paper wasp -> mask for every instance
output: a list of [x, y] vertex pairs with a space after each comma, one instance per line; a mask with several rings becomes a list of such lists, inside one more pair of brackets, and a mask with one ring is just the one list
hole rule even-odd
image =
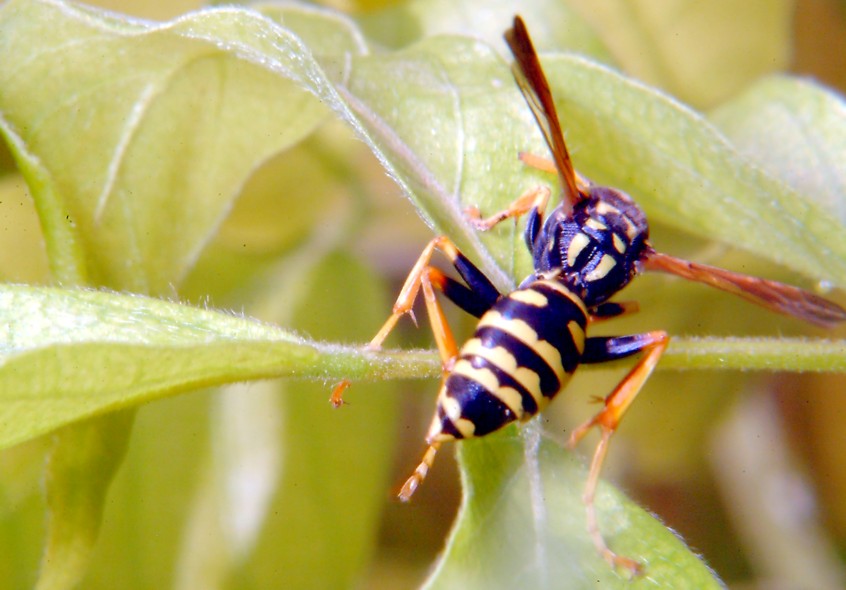
[[[544, 71], [522, 20], [516, 16], [512, 27], [504, 36], [515, 58], [513, 74], [551, 150], [552, 162], [532, 156], [522, 156], [525, 163], [557, 173], [563, 192], [562, 201], [548, 215], [545, 211], [551, 192], [543, 186], [526, 191], [507, 208], [483, 219], [477, 210], [467, 210], [471, 222], [478, 230], [487, 230], [507, 219], [526, 215], [525, 241], [533, 256], [534, 272], [511, 293], [500, 293], [490, 280], [445, 236], [436, 237], [426, 246], [407, 278], [390, 316], [368, 346], [378, 350], [399, 319], [410, 311], [421, 289], [443, 366], [443, 375], [435, 415], [426, 438], [428, 447], [419, 465], [398, 494], [407, 502], [430, 470], [439, 447], [444, 441], [483, 436], [516, 421], [527, 421], [541, 411], [562, 389], [580, 364], [607, 362], [642, 353], [642, 357], [604, 401], [603, 409], [572, 433], [568, 445], [576, 445], [590, 429], [597, 427], [601, 437], [592, 459], [584, 493], [589, 534], [598, 551], [610, 564], [639, 572], [640, 563], [611, 551], [600, 532], [594, 501], [598, 478], [613, 434], [670, 342], [667, 333], [661, 330], [611, 337], [586, 336], [589, 323], [636, 311], [636, 304], [609, 300], [643, 270], [666, 272], [733, 293], [761, 306], [825, 327], [846, 321], [846, 311], [834, 303], [796, 287], [690, 262], [657, 252], [650, 243], [646, 215], [630, 197], [617, 189], [595, 185], [574, 171]], [[458, 348], [436, 296], [436, 291], [479, 320], [473, 336]], [[429, 262], [437, 249], [447, 257], [464, 282], [451, 278]], [[345, 380], [332, 393], [336, 406], [349, 382]]]

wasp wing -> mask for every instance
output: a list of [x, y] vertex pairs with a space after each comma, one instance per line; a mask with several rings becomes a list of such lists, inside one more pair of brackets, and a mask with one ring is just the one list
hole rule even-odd
[[565, 142], [547, 79], [542, 69], [536, 52], [524, 23], [519, 16], [515, 16], [513, 27], [507, 31], [504, 36], [516, 60], [512, 68], [515, 79], [539, 126], [552, 153], [555, 166], [560, 179], [565, 200], [574, 205], [582, 199], [577, 183], [575, 171]]
[[793, 286], [689, 261], [652, 251], [646, 257], [644, 267], [648, 270], [670, 273], [686, 279], [708, 285], [739, 296], [751, 302], [780, 313], [787, 314], [820, 326], [831, 327], [846, 320], [846, 310], [834, 303], [812, 293]]

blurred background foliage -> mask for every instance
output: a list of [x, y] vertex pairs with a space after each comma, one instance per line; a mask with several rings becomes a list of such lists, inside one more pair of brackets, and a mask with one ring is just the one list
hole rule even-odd
[[[442, 547], [460, 499], [459, 480], [448, 450], [410, 506], [398, 506], [390, 492], [417, 460], [436, 390], [435, 382], [361, 385], [351, 396], [351, 408], [329, 412], [326, 385], [274, 382], [193, 393], [146, 406], [139, 413], [127, 456], [108, 495], [102, 534], [84, 588], [218, 587], [243, 588], [295, 588], [399, 588], [419, 584]], [[812, 580], [805, 588], [839, 587], [846, 578], [846, 466], [842, 418], [846, 413], [842, 376], [658, 371], [620, 431], [609, 460], [608, 476], [676, 531], [734, 588], [776, 587], [783, 580]], [[234, 309], [294, 328], [324, 341], [365, 342], [386, 315], [391, 299], [430, 232], [369, 152], [340, 122], [330, 122], [295, 147], [264, 162], [245, 185], [235, 207], [180, 288], [180, 298], [216, 308]], [[615, 64], [707, 113], [751, 83], [745, 60], [724, 56], [713, 79], [685, 79], [682, 59], [695, 40], [684, 35], [682, 2], [633, 3], [652, 26], [632, 27], [630, 37], [622, 34], [630, 17], [617, 2], [570, 1]], [[50, 436], [0, 452], [0, 587], [27, 588], [35, 581], [45, 531], [42, 468]], [[696, 286], [648, 276], [633, 284], [626, 297], [640, 301], [642, 313], [618, 322], [615, 331], [663, 327], [672, 334], [748, 335], [772, 326], [772, 316]], [[846, 88], [846, 4], [833, 0], [802, 0], [772, 4], [771, 22], [762, 25], [782, 52], [772, 68], [814, 78], [842, 93]], [[387, 46], [399, 46], [438, 31], [500, 34], [505, 22], [486, 23], [485, 11], [449, 15], [450, 4], [350, 0], [326, 3], [352, 15]], [[35, 211], [8, 152], [0, 151], [0, 273], [7, 281], [37, 284], [48, 280], [48, 265]], [[776, 279], [798, 281], [784, 269], [658, 225], [652, 235], [662, 251]], [[563, 435], [592, 412], [589, 397], [610, 391], [625, 368], [584, 370], [543, 419], [546, 429]], [[274, 456], [273, 444], [255, 450], [226, 415], [260, 416], [246, 427], [272, 439], [308, 427], [316, 444], [300, 452]], [[208, 515], [231, 501], [269, 506], [267, 521], [227, 523], [235, 541], [216, 547]], [[166, 20], [202, 5], [189, 0], [107, 1], [90, 3], [147, 19]], [[314, 259], [315, 227], [349, 213], [359, 226], [331, 251]], [[310, 483], [307, 491], [278, 486], [279, 473], [312, 460], [344, 476]], [[252, 492], [215, 484], [216, 463], [245, 461], [243, 481], [257, 482]], [[429, 346], [428, 335], [404, 322], [395, 341], [404, 347]], [[383, 449], [394, 467], [361, 463], [356, 458], [362, 444]], [[279, 539], [299, 538], [302, 554], [275, 551]], [[415, 28], [414, 14], [420, 10], [444, 11], [443, 23], [434, 17]], [[555, 47], [555, 31], [538, 31], [541, 47]], [[360, 520], [332, 516], [352, 505]], [[666, 62], [631, 50], [649, 46]], [[410, 23], [408, 28], [384, 29], [385, 22]], [[726, 1], [725, 19], [741, 5]], [[468, 329], [467, 319], [454, 315], [456, 325]], [[350, 530], [331, 530], [342, 520]]]

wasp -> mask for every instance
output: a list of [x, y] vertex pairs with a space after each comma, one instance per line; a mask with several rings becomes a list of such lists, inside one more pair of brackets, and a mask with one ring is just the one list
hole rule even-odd
[[[378, 350], [401, 316], [412, 313], [413, 304], [421, 289], [443, 367], [435, 414], [426, 438], [427, 448], [418, 467], [401, 488], [398, 498], [407, 502], [427, 475], [443, 442], [487, 435], [511, 423], [527, 421], [543, 410], [562, 389], [579, 365], [602, 363], [640, 354], [641, 358], [604, 401], [601, 411], [572, 432], [567, 445], [574, 446], [594, 427], [601, 436], [592, 458], [584, 491], [588, 532], [598, 551], [610, 565], [640, 573], [640, 562], [611, 551], [600, 531], [594, 501], [599, 476], [613, 434], [669, 344], [669, 335], [663, 330], [609, 337], [585, 335], [589, 324], [638, 310], [635, 302], [613, 302], [609, 300], [642, 271], [666, 272], [729, 292], [762, 306], [824, 327], [846, 321], [846, 310], [826, 299], [792, 286], [679, 259], [656, 251], [649, 241], [649, 227], [643, 210], [624, 192], [590, 182], [574, 170], [546, 76], [522, 19], [518, 15], [504, 37], [516, 60], [511, 70], [550, 150], [553, 161], [521, 153], [525, 164], [557, 173], [563, 194], [560, 202], [547, 216], [545, 212], [551, 192], [546, 186], [529, 189], [503, 210], [483, 219], [478, 209], [467, 209], [468, 219], [478, 230], [487, 230], [507, 219], [526, 215], [525, 241], [533, 259], [534, 271], [513, 292], [503, 293], [444, 235], [429, 242], [410, 272], [393, 307], [391, 315], [368, 346]], [[479, 320], [472, 337], [458, 348], [436, 295], [436, 291]], [[458, 282], [430, 263], [435, 251], [443, 253], [462, 279]], [[336, 387], [331, 400], [338, 406], [350, 381], [344, 380]]]

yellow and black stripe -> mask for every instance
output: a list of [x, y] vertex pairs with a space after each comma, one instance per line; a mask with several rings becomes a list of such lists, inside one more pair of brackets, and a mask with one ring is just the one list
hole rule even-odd
[[457, 359], [439, 394], [437, 411], [428, 437], [428, 441], [440, 441], [485, 435], [514, 421], [525, 421], [543, 409], [563, 387], [578, 365], [584, 350], [588, 313], [582, 301], [559, 281], [538, 280], [503, 297], [482, 316], [473, 337], [462, 346]]

